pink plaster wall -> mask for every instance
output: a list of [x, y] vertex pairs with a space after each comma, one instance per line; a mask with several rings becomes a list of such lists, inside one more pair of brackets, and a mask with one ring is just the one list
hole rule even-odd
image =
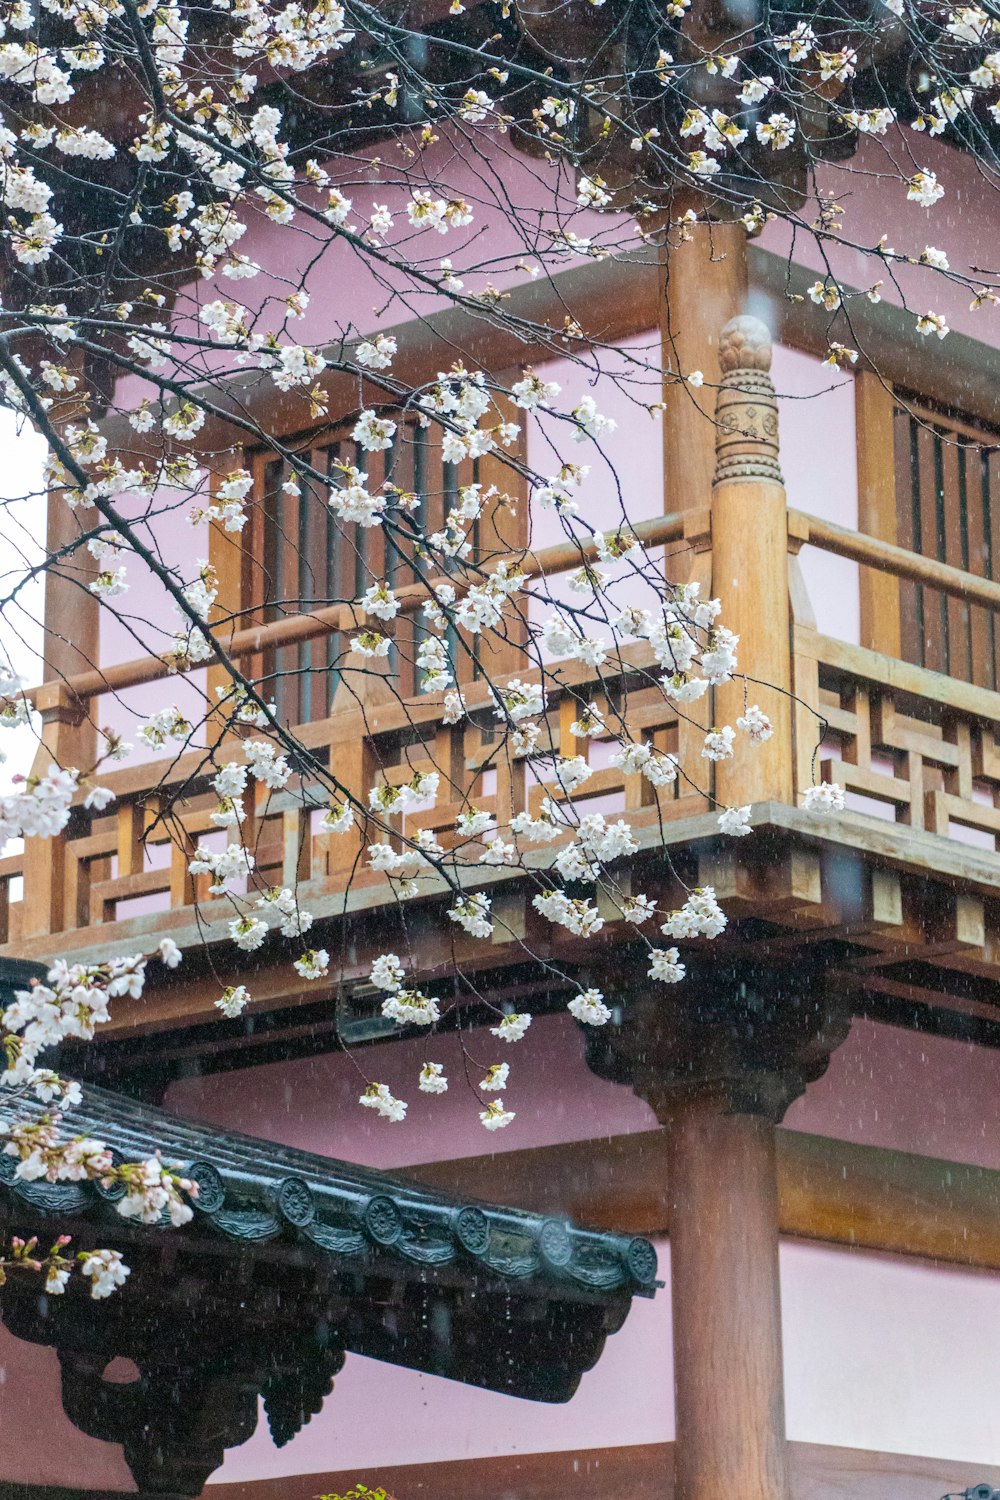
[[1000, 1060], [995, 1050], [945, 1038], [922, 1036], [914, 1032], [859, 1019], [853, 1022], [848, 1039], [833, 1055], [829, 1069], [786, 1114], [786, 1128], [1000, 1170]]
[[[387, 1170], [414, 1163], [655, 1129], [654, 1113], [626, 1087], [599, 1080], [585, 1067], [578, 1027], [567, 1017], [537, 1018], [525, 1042], [503, 1054], [512, 1066], [505, 1100], [517, 1117], [503, 1132], [487, 1136], [479, 1127], [473, 1098], [463, 1087], [460, 1054], [455, 1036], [383, 1044], [358, 1054], [365, 1069], [410, 1103], [407, 1121], [398, 1127], [375, 1118], [356, 1103], [364, 1082], [347, 1055], [336, 1053], [176, 1082], [166, 1096], [169, 1107], [186, 1117], [267, 1137], [289, 1145]], [[993, 1050], [856, 1019], [825, 1074], [788, 1110], [785, 1127], [821, 1135], [1000, 1169], [1000, 1068]], [[446, 1096], [426, 1096], [416, 1090], [416, 1074], [427, 1056], [444, 1062], [452, 1084]], [[499, 1047], [484, 1029], [471, 1033], [470, 1050], [479, 1065], [500, 1059]]]
[[[172, 601], [141, 558], [131, 553], [126, 559], [129, 591], [100, 611], [100, 662], [105, 666], [149, 654], [164, 655], [181, 621]], [[175, 571], [176, 580], [184, 585], [196, 579], [200, 563], [208, 558], [207, 527], [192, 528], [187, 517], [193, 501], [179, 490], [160, 490], [148, 506], [126, 495], [119, 499], [120, 508], [135, 525], [141, 541], [151, 549], [158, 561]], [[134, 746], [129, 764], [156, 758], [158, 754], [136, 736], [148, 716], [174, 703], [197, 727], [205, 717], [205, 671], [201, 669], [100, 697], [97, 706], [97, 723], [119, 731]]]
[[[623, 1328], [608, 1340], [599, 1364], [583, 1376], [576, 1395], [566, 1405], [535, 1404], [350, 1355], [323, 1410], [285, 1449], [275, 1450], [261, 1424], [246, 1446], [230, 1450], [213, 1480], [219, 1482], [357, 1467], [360, 1479], [375, 1479], [379, 1466], [476, 1457], [665, 1441], [673, 1439], [673, 1378], [669, 1294], [664, 1290], [653, 1300], [636, 1300]], [[668, 1248], [662, 1242], [660, 1275], [669, 1278]]]
[[[652, 1110], [626, 1088], [597, 1078], [584, 1067], [580, 1030], [568, 1016], [536, 1018], [525, 1041], [511, 1048], [494, 1040], [485, 1028], [472, 1033], [467, 1043], [476, 1062], [484, 1068], [494, 1061], [510, 1061], [511, 1077], [503, 1099], [517, 1117], [504, 1131], [487, 1135], [477, 1120], [479, 1106], [464, 1085], [461, 1053], [455, 1035], [392, 1042], [357, 1053], [365, 1071], [410, 1103], [407, 1120], [397, 1125], [376, 1118], [356, 1102], [366, 1083], [349, 1056], [334, 1052], [249, 1070], [181, 1080], [170, 1087], [166, 1104], [178, 1113], [208, 1123], [248, 1131], [289, 1145], [384, 1170], [425, 1161], [564, 1142], [603, 1133], [623, 1134], [656, 1127]], [[444, 1096], [421, 1094], [417, 1088], [417, 1073], [425, 1060], [443, 1061], [452, 1085]]]
[[[877, 1255], [789, 1242], [780, 1247], [788, 1434], [793, 1440], [921, 1455], [988, 1465], [1000, 1460], [1000, 1413], [996, 1401], [996, 1350], [1000, 1336], [1000, 1281], [997, 1277]], [[321, 1413], [284, 1450], [273, 1449], [262, 1426], [244, 1447], [230, 1450], [214, 1482], [350, 1469], [372, 1484], [383, 1466], [460, 1458], [669, 1441], [674, 1437], [669, 1293], [664, 1290], [654, 1301], [638, 1303], [568, 1406], [542, 1407], [350, 1357]], [[669, 1246], [659, 1244], [661, 1274], [669, 1279]]]
[[[858, 527], [858, 501], [853, 377], [835, 371], [815, 357], [780, 345], [775, 346], [772, 372], [779, 399], [780, 458], [789, 506], [857, 531]], [[856, 644], [861, 639], [858, 565], [807, 545], [799, 555], [799, 563], [819, 631]]]
[[[72, 1485], [96, 1489], [106, 1488], [109, 1493], [136, 1491], [119, 1446], [91, 1439], [74, 1426], [64, 1414], [60, 1398], [60, 1374], [58, 1360], [54, 1350], [15, 1338], [0, 1322], [0, 1496], [4, 1495], [4, 1482], [46, 1486]], [[103, 1304], [94, 1304], [94, 1317], [100, 1317]]]
[[[953, 271], [968, 274], [973, 266], [992, 267], [992, 257], [983, 250], [992, 244], [991, 208], [985, 208], [983, 177], [972, 153], [959, 153], [941, 140], [914, 134], [907, 144], [909, 155], [893, 144], [892, 150], [899, 167], [890, 164], [883, 141], [863, 139], [858, 154], [845, 164], [826, 163], [818, 175], [819, 184], [845, 206], [844, 237], [849, 243], [871, 248], [886, 234], [888, 245], [904, 255], [918, 256], [927, 244], [946, 251]], [[951, 328], [989, 344], [1000, 342], [1000, 309], [987, 307], [971, 312], [969, 293], [927, 268], [894, 265], [894, 271], [909, 309], [917, 314], [931, 310], [944, 313]], [[899, 305], [903, 301], [891, 278], [859, 250], [839, 248], [824, 240], [822, 254], [810, 234], [799, 234], [795, 238], [794, 261], [823, 276], [828, 273], [822, 257], [827, 256], [830, 270], [846, 284], [864, 290], [880, 279], [883, 300]], [[934, 170], [946, 194], [931, 210], [907, 200], [905, 187], [897, 179], [900, 171], [906, 178], [918, 169]], [[776, 221], [766, 227], [759, 241], [762, 247], [783, 255], [790, 253], [791, 233]], [[948, 366], [948, 340], [936, 344], [944, 371]]]

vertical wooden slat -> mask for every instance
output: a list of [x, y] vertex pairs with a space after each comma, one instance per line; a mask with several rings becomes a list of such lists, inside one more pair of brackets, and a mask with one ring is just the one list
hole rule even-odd
[[434, 740], [433, 757], [435, 768], [440, 772], [446, 789], [442, 801], [463, 801], [467, 794], [469, 779], [465, 766], [465, 728], [462, 724], [451, 726], [442, 724], [437, 727]]
[[496, 762], [496, 813], [498, 825], [502, 828], [510, 823], [511, 818], [527, 808], [527, 781], [525, 760], [512, 758], [509, 746], [505, 746]]
[[[894, 439], [893, 444], [897, 506], [897, 535], [899, 544], [908, 550], [920, 552], [921, 546], [918, 469], [915, 462], [916, 446], [916, 425], [908, 411], [899, 408], [895, 413], [893, 429]], [[900, 653], [903, 659], [918, 664], [922, 661], [922, 595], [918, 585], [903, 580], [899, 585], [900, 613]]]
[[[328, 604], [342, 600], [340, 585], [341, 554], [344, 548], [344, 527], [332, 507], [326, 505], [325, 525], [318, 543], [325, 547], [326, 600]], [[339, 678], [339, 664], [344, 642], [340, 630], [329, 633], [325, 642], [326, 688], [327, 712], [331, 710]], [[324, 468], [330, 479], [331, 487], [337, 482], [338, 472], [335, 467], [340, 458], [340, 443], [332, 442], [326, 447]]]
[[[299, 611], [300, 580], [299, 534], [300, 494], [279, 488], [277, 512], [278, 516], [276, 574], [278, 615], [294, 614]], [[293, 726], [301, 721], [302, 684], [300, 674], [301, 645], [294, 644], [277, 649], [276, 668], [278, 676], [277, 700], [280, 722]]]
[[310, 810], [306, 808], [292, 808], [282, 814], [283, 849], [282, 884], [295, 891], [300, 883], [311, 878]]
[[[513, 464], [527, 465], [527, 439], [524, 415], [506, 398], [496, 397], [503, 419], [520, 423], [521, 431], [515, 444], [504, 452], [512, 462], [506, 463], [497, 453], [488, 453], [478, 460], [476, 477], [486, 492], [493, 485], [498, 492], [487, 504], [476, 529], [476, 557], [491, 566], [501, 557], [513, 563], [529, 544], [530, 501], [527, 478]], [[487, 675], [515, 672], [524, 663], [523, 649], [527, 639], [526, 611], [518, 610], [516, 595], [504, 614], [507, 621], [505, 639], [495, 635], [478, 639], [478, 659]], [[497, 375], [499, 382], [508, 386], [519, 378], [520, 371], [506, 370]]]
[[22, 935], [27, 938], [61, 931], [63, 927], [64, 878], [65, 864], [65, 835], [60, 835], [52, 838], [28, 837], [24, 843], [24, 890]]
[[[980, 513], [983, 519], [983, 566], [985, 575], [996, 580], [1000, 556], [995, 529], [997, 522], [993, 497], [1000, 499], [1000, 453], [994, 452], [981, 454], [979, 491]], [[991, 611], [989, 618], [989, 644], [994, 686], [1000, 685], [1000, 633], [996, 613]]]
[[[917, 405], [908, 410], [897, 410], [895, 420], [896, 519], [899, 544], [908, 549], [980, 576], [994, 576], [994, 499], [1000, 495], [1000, 463], [991, 434], [955, 415], [932, 412]], [[997, 626], [994, 612], [923, 586], [900, 584], [900, 655], [906, 660], [994, 690], [1000, 681], [1000, 665], [997, 660]]]
[[[375, 781], [376, 764], [370, 740], [363, 736], [348, 742], [335, 742], [331, 748], [331, 771], [339, 784], [363, 806], [367, 807], [368, 793]], [[331, 836], [329, 844], [329, 872], [331, 877], [340, 881], [349, 878], [358, 863], [366, 843], [362, 829], [356, 828], [348, 833]]]
[[[855, 378], [855, 403], [858, 489], [858, 527], [860, 531], [891, 543], [897, 543], [897, 475], [894, 442], [890, 439], [896, 428], [895, 403], [892, 391], [875, 372], [861, 371]], [[861, 645], [895, 657], [900, 655], [900, 590], [898, 581], [887, 573], [867, 568], [860, 569]]]
[[144, 806], [137, 802], [125, 802], [119, 805], [117, 813], [117, 875], [121, 877], [139, 874], [143, 867], [143, 855], [142, 836], [144, 829]]
[[[245, 543], [249, 541], [249, 525], [241, 532], [227, 532], [219, 522], [210, 523], [208, 543], [208, 560], [215, 570], [217, 583], [217, 595], [210, 617], [215, 634], [223, 649], [227, 649], [232, 635], [246, 623], [242, 611], [251, 598], [245, 591], [251, 577], [244, 554]], [[228, 690], [232, 684], [228, 672], [220, 666], [209, 663], [206, 674], [206, 685], [211, 704], [217, 701], [217, 689]], [[211, 745], [224, 734], [227, 716], [210, 713], [206, 727], [207, 743]], [[211, 479], [213, 497], [222, 476], [214, 472]], [[242, 454], [233, 453], [231, 469], [242, 465]]]
[[[984, 519], [988, 525], [988, 510], [984, 516], [983, 495], [983, 456], [978, 448], [968, 445], [960, 449], [960, 487], [967, 529], [967, 568], [976, 576], [988, 576], [988, 543], [984, 531]], [[969, 612], [969, 636], [972, 682], [990, 689], [995, 689], [995, 667], [993, 647], [993, 612], [973, 605]]]
[[194, 904], [195, 882], [188, 868], [189, 862], [195, 846], [194, 841], [188, 830], [178, 820], [174, 824], [170, 849], [169, 895], [171, 908], [176, 909]]
[[[279, 460], [260, 458], [255, 466], [256, 521], [253, 542], [260, 545], [261, 564], [258, 581], [261, 620], [268, 622], [278, 617], [276, 603], [280, 596], [281, 535], [280, 530], [281, 517], [279, 512], [282, 465]], [[276, 652], [268, 648], [261, 656], [259, 671], [262, 695], [277, 700], [277, 682], [275, 676]]]
[[[241, 592], [245, 625], [263, 624], [268, 617], [266, 606], [267, 592], [266, 555], [269, 531], [265, 505], [267, 461], [265, 454], [257, 453], [248, 458], [247, 465], [253, 476], [249, 518], [243, 534]], [[256, 653], [241, 663], [245, 675], [260, 685], [265, 697], [267, 685], [264, 681], [266, 667], [264, 653]]]
[[[696, 768], [694, 776], [704, 782], [703, 768], [712, 769], [707, 761], [701, 758], [705, 734], [711, 726], [714, 707], [714, 689], [695, 702], [685, 704], [678, 714], [678, 757], [681, 765]], [[693, 548], [691, 555], [687, 582], [699, 583], [701, 598], [711, 597], [713, 579], [713, 554], [711, 548], [711, 531], [687, 537]], [[692, 787], [685, 785], [683, 791], [686, 796], [693, 791]], [[700, 804], [708, 806], [708, 799], [703, 797]]]
[[[918, 490], [920, 546], [915, 549], [943, 561], [944, 542], [943, 524], [939, 524], [940, 485], [939, 470], [939, 444], [936, 433], [926, 421], [921, 420], [916, 427], [916, 462]], [[922, 588], [920, 618], [922, 629], [920, 664], [932, 670], [947, 673], [947, 609], [944, 595]], [[915, 506], [915, 530], [918, 513]]]
[[[963, 490], [960, 480], [960, 454], [956, 435], [938, 429], [936, 451], [939, 480], [938, 509], [939, 527], [941, 531], [940, 548], [943, 560], [961, 569], [968, 569], [968, 523]], [[969, 607], [962, 599], [945, 598], [943, 610], [946, 620], [948, 669], [951, 675], [967, 681], [971, 679]]]
[[91, 861], [75, 857], [72, 846], [67, 849], [64, 888], [64, 914], [68, 928], [86, 926], [89, 920], [90, 904]]

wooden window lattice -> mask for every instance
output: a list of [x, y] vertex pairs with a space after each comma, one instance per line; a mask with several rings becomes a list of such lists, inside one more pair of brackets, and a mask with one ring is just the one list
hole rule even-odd
[[[908, 401], [894, 410], [894, 435], [898, 538], [900, 546], [982, 577], [998, 579], [1000, 567], [1000, 436], [950, 413], [939, 412]], [[1000, 687], [997, 622], [994, 612], [915, 583], [900, 582], [901, 649], [903, 658], [917, 665], [994, 690]]]
[[[284, 488], [290, 469], [281, 459], [259, 461], [255, 475], [259, 517], [257, 546], [262, 560], [257, 586], [259, 617], [266, 622], [359, 598], [372, 583], [382, 580], [396, 590], [418, 580], [407, 546], [388, 536], [381, 527], [366, 528], [339, 520], [316, 483], [291, 491]], [[337, 482], [339, 464], [352, 464], [365, 475], [373, 493], [386, 480], [417, 497], [414, 528], [424, 533], [440, 529], [462, 486], [477, 483], [511, 493], [515, 477], [494, 458], [477, 459], [455, 466], [443, 464], [440, 445], [414, 421], [400, 422], [392, 449], [368, 454], [343, 430], [326, 436], [311, 449], [311, 465]], [[331, 711], [350, 648], [350, 635], [334, 630], [325, 636], [267, 651], [261, 663], [264, 691], [276, 701], [280, 719], [289, 725], [324, 719]], [[527, 521], [525, 506], [518, 503], [516, 516], [496, 504], [488, 506], [470, 533], [474, 557], [488, 559], [521, 544]], [[388, 628], [395, 641], [388, 661], [396, 692], [406, 699], [419, 691], [415, 657], [426, 630], [419, 612], [398, 616]], [[446, 636], [459, 684], [480, 676], [484, 641], [450, 630]], [[517, 665], [516, 637], [493, 654], [492, 670], [509, 670]], [[356, 655], [351, 666], [363, 664]]]

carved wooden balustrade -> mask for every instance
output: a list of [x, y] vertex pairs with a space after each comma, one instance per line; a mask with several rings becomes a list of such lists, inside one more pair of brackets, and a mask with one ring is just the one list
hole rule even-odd
[[[1000, 693], [820, 634], [796, 569], [792, 583], [794, 689], [799, 701], [796, 708], [796, 780], [800, 790], [812, 782], [814, 764], [825, 780], [837, 780], [854, 797], [857, 808], [911, 828], [954, 837], [957, 829], [974, 831], [968, 842], [995, 852], [1000, 831]], [[789, 532], [793, 554], [804, 541], [937, 595], [996, 612], [1000, 607], [1000, 584], [791, 510]], [[816, 716], [828, 724], [827, 737], [817, 753]]]
[[[794, 557], [804, 543], [994, 611], [1000, 608], [1000, 585], [792, 510], [788, 511], [792, 614], [793, 754], [796, 801], [817, 776], [843, 784], [855, 810], [943, 837], [967, 837], [981, 850], [995, 850], [1000, 827], [1000, 694], [818, 633]], [[187, 867], [193, 845], [212, 829], [211, 762], [207, 750], [193, 750], [102, 775], [118, 800], [100, 815], [77, 806], [65, 836], [52, 842], [52, 866], [62, 873], [41, 892], [23, 891], [24, 855], [12, 855], [0, 861], [0, 934], [11, 947], [62, 932], [73, 937], [43, 949], [89, 950], [101, 939], [95, 929], [114, 924], [117, 940], [157, 925], [156, 915], [205, 903], [207, 877], [190, 877]], [[472, 683], [466, 693], [471, 715], [461, 727], [443, 724], [440, 704], [417, 698], [358, 707], [347, 701], [328, 716], [297, 727], [299, 738], [361, 800], [376, 782], [398, 785], [435, 766], [446, 776], [434, 813], [412, 814], [407, 828], [431, 827], [445, 838], [458, 813], [471, 802], [506, 823], [513, 814], [559, 793], [526, 763], [500, 754], [486, 685]], [[581, 744], [568, 731], [583, 696], [605, 693], [626, 702], [629, 729], [665, 750], [698, 748], [699, 726], [679, 721], [657, 689], [642, 684], [653, 658], [639, 645], [624, 652], [621, 667], [598, 674], [573, 661], [557, 666], [562, 689], [549, 697], [545, 719], [547, 742], [564, 753], [586, 753], [596, 768], [582, 795], [624, 812], [637, 827], [704, 813], [706, 798], [683, 782], [660, 791], [607, 765], [603, 740]], [[322, 833], [317, 824], [329, 795], [317, 782], [295, 778], [286, 791], [259, 794], [247, 833], [265, 880], [305, 880], [330, 893], [381, 882], [358, 863], [359, 839]], [[234, 653], [353, 625], [352, 607], [339, 606], [237, 635]], [[163, 665], [144, 658], [75, 680], [80, 696], [168, 675]], [[646, 523], [642, 529], [647, 548], [687, 538], [703, 548], [710, 530], [705, 512]], [[531, 572], [551, 572], [565, 560], [557, 547], [528, 560]], [[226, 756], [240, 757], [235, 741]]]
[[[576, 800], [629, 819], [646, 851], [642, 888], [665, 900], [675, 867], [652, 854], [665, 841], [680, 861], [683, 881], [714, 884], [733, 922], [734, 941], [762, 941], [765, 962], [784, 945], [809, 943], [837, 966], [845, 939], [854, 947], [844, 983], [895, 994], [903, 961], [934, 963], [933, 984], [949, 986], [956, 971], [993, 981], [1000, 961], [1000, 746], [1000, 692], [912, 663], [889, 607], [918, 589], [936, 617], [996, 621], [1000, 586], [989, 578], [787, 507], [780, 479], [766, 331], [741, 319], [724, 352], [716, 478], [709, 505], [641, 523], [636, 530], [646, 550], [666, 549], [669, 573], [724, 596], [727, 622], [743, 636], [742, 664], [762, 681], [750, 691], [771, 714], [777, 731], [766, 749], [715, 768], [707, 789], [722, 804], [753, 804], [753, 824], [768, 837], [732, 841], [719, 836], [710, 798], [684, 780], [659, 791], [609, 765], [609, 740], [578, 741], [569, 726], [591, 696], [622, 711], [629, 732], [698, 766], [705, 727], [735, 719], [744, 689], [720, 688], [685, 720], [654, 687], [649, 650], [639, 642], [598, 673], [577, 662], [559, 663], [550, 676], [541, 748], [586, 755], [595, 770]], [[167, 933], [188, 944], [224, 938], [231, 909], [187, 870], [192, 848], [213, 829], [212, 756], [208, 747], [101, 775], [117, 799], [103, 814], [75, 806], [66, 834], [0, 861], [0, 941], [17, 954], [83, 956], [147, 947]], [[441, 705], [420, 695], [399, 698], [376, 675], [356, 697], [342, 683], [329, 710], [294, 730], [316, 760], [362, 803], [374, 784], [399, 785], [434, 767], [442, 776], [435, 810], [410, 816], [404, 830], [431, 827], [447, 845], [458, 813], [471, 804], [494, 814], [500, 827], [552, 794], [551, 761], [511, 759], [497, 729], [488, 687], [475, 676], [463, 684], [470, 715], [459, 727], [444, 724]], [[364, 858], [364, 834], [326, 834], [319, 824], [330, 795], [319, 774], [296, 774], [281, 793], [259, 788], [244, 829], [264, 883], [299, 884], [308, 907], [321, 921], [362, 910], [375, 925], [390, 918], [395, 898]], [[35, 690], [46, 745], [53, 751], [82, 708], [105, 693], [169, 678], [164, 663], [152, 657], [83, 673]], [[818, 631], [798, 559], [803, 546], [849, 560], [859, 569], [862, 647]], [[280, 652], [355, 629], [362, 617], [351, 603], [258, 623], [231, 636], [229, 651], [254, 675]], [[534, 921], [516, 870], [476, 870], [505, 916], [492, 940], [496, 963], [522, 961], [515, 949]], [[802, 811], [803, 794], [819, 778], [845, 787], [849, 811], [837, 820]], [[528, 575], [552, 577], [579, 565], [579, 549], [567, 544], [523, 554]], [[411, 621], [426, 597], [423, 586], [406, 582], [396, 591]], [[993, 1026], [992, 1001], [974, 996], [961, 1002]], [[424, 934], [424, 953], [442, 959], [439, 928]], [[241, 758], [235, 735], [214, 758]], [[508, 670], [530, 680], [525, 657]], [[769, 928], [739, 930], [743, 917]], [[615, 943], [614, 911], [605, 936]]]
[[[14, 946], [64, 933], [74, 935], [60, 944], [41, 943], [43, 950], [80, 951], [94, 947], [104, 927], [122, 941], [157, 929], [161, 914], [208, 906], [208, 876], [190, 876], [187, 865], [200, 838], [219, 833], [210, 816], [218, 801], [208, 784], [220, 759], [242, 759], [237, 737], [213, 754], [206, 746], [100, 775], [117, 799], [105, 813], [86, 811], [79, 796], [66, 834], [48, 844], [44, 881], [35, 882], [22, 854], [0, 863], [2, 940]], [[374, 784], [400, 785], [433, 768], [443, 775], [436, 809], [407, 816], [399, 831], [432, 828], [446, 843], [458, 813], [472, 805], [494, 814], [502, 827], [522, 809], [537, 813], [543, 798], [564, 796], [557, 784], [545, 780], [545, 763], [511, 759], [495, 730], [494, 706], [486, 683], [473, 681], [464, 687], [469, 716], [459, 727], [444, 724], [441, 701], [398, 697], [386, 686], [380, 702], [369, 686], [356, 696], [344, 691], [328, 716], [294, 727], [298, 739], [362, 805]], [[706, 798], [683, 780], [660, 790], [605, 763], [611, 736], [580, 742], [569, 729], [587, 699], [614, 704], [635, 737], [648, 739], [661, 751], [697, 752], [703, 729], [678, 717], [655, 684], [656, 663], [649, 648], [639, 642], [598, 672], [572, 660], [551, 665], [560, 687], [549, 692], [540, 747], [586, 757], [596, 768], [577, 800], [599, 798], [602, 810], [621, 809], [639, 829], [706, 809]], [[330, 787], [309, 776], [297, 776], [279, 793], [257, 784], [257, 797], [242, 830], [265, 882], [310, 883], [311, 893], [331, 895], [385, 884], [364, 865], [362, 836], [323, 833], [317, 824], [331, 799]], [[237, 661], [259, 658], [268, 650], [355, 627], [363, 617], [350, 604], [281, 619], [234, 635], [230, 648]], [[54, 724], [69, 703], [169, 676], [163, 663], [146, 658], [81, 675], [56, 689], [38, 689], [44, 719]], [[640, 523], [636, 530], [647, 549], [686, 539], [702, 546], [707, 519], [704, 512]], [[526, 572], [551, 575], [581, 559], [577, 546], [560, 545], [526, 556]], [[404, 615], [419, 609], [427, 592], [415, 585], [398, 591]], [[539, 673], [521, 669], [521, 680], [537, 682]]]

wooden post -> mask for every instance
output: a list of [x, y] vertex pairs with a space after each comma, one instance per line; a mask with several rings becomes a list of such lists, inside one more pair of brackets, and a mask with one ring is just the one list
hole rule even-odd
[[[670, 247], [661, 267], [661, 355], [664, 374], [664, 508], [668, 513], [707, 504], [715, 466], [713, 414], [716, 390], [720, 382], [719, 339], [722, 326], [745, 309], [747, 291], [746, 231], [741, 223], [699, 223], [690, 227], [685, 242]], [[687, 377], [698, 369], [704, 377], [704, 386], [696, 389], [687, 383]]]
[[[894, 430], [895, 402], [891, 388], [874, 371], [859, 371], [855, 377], [856, 444], [858, 487], [858, 530], [894, 544], [898, 541]], [[897, 658], [901, 655], [900, 590], [898, 579], [883, 570], [860, 567], [860, 611], [861, 645]]]
[[668, 1126], [668, 1173], [676, 1427], [674, 1500], [787, 1500], [789, 1492], [786, 1455], [778, 1252], [778, 1206], [774, 1123], [763, 1116], [728, 1114], [695, 1102], [680, 1109]]
[[786, 497], [778, 460], [777, 400], [770, 377], [771, 341], [766, 327], [755, 318], [737, 317], [723, 328], [718, 345], [722, 378], [716, 410], [716, 458], [712, 492], [713, 594], [722, 600], [722, 622], [739, 636], [739, 668], [758, 681], [745, 685], [741, 678], [715, 689], [714, 716], [715, 726], [734, 725], [746, 702], [757, 703], [773, 722], [773, 736], [755, 746], [741, 736], [734, 759], [716, 764], [715, 796], [720, 806], [737, 806], [764, 800], [792, 801], [793, 791], [790, 688], [791, 668], [788, 587], [788, 530]]
[[[831, 1053], [849, 1033], [850, 1014], [841, 991], [802, 964], [794, 976], [756, 961], [724, 958], [695, 950], [687, 953], [688, 975], [667, 1004], [651, 985], [627, 996], [624, 1020], [588, 1050], [589, 1065], [601, 1076], [631, 1083], [635, 1092], [649, 1103], [665, 1130], [671, 1264], [676, 1426], [674, 1500], [788, 1500], [778, 1253], [778, 1194], [775, 1132], [788, 1106], [824, 1071]], [[603, 982], [610, 990], [620, 969], [610, 957]]]
[[[63, 930], [67, 833], [63, 832], [52, 837], [28, 837], [25, 841], [23, 870], [24, 892], [21, 936], [26, 937], [43, 936]], [[89, 770], [90, 761], [70, 759], [71, 752], [84, 748], [74, 737], [85, 717], [86, 707], [60, 681], [43, 684], [35, 693], [35, 703], [42, 721], [40, 740], [32, 768], [32, 775], [43, 775], [54, 765]]]
[[[51, 566], [45, 573], [43, 617], [43, 663], [45, 680], [56, 694], [65, 678], [94, 667], [99, 660], [99, 599], [89, 591], [89, 583], [97, 576], [98, 566], [82, 544], [58, 564]], [[93, 766], [97, 753], [96, 729], [88, 705], [78, 704], [69, 712], [69, 699], [52, 699], [48, 705], [38, 702], [44, 725], [42, 741], [32, 767], [33, 774], [45, 774], [53, 760], [62, 767], [75, 767], [85, 772]], [[49, 557], [73, 543], [81, 534], [82, 526], [60, 492], [52, 492], [47, 499], [46, 546]]]
[[[215, 568], [217, 579], [217, 595], [210, 617], [216, 635], [224, 649], [228, 650], [233, 634], [245, 625], [244, 610], [249, 602], [249, 572], [246, 559], [244, 532], [228, 533], [220, 521], [211, 521], [209, 529], [208, 561]], [[233, 685], [228, 672], [216, 663], [210, 663], [206, 672], [206, 687], [210, 704], [206, 727], [208, 747], [212, 748], [229, 733], [231, 702], [221, 714], [215, 707], [218, 687], [227, 693]], [[220, 483], [221, 475], [215, 472], [211, 477], [213, 496]], [[232, 450], [232, 467], [236, 467], [242, 457], [240, 450]]]

